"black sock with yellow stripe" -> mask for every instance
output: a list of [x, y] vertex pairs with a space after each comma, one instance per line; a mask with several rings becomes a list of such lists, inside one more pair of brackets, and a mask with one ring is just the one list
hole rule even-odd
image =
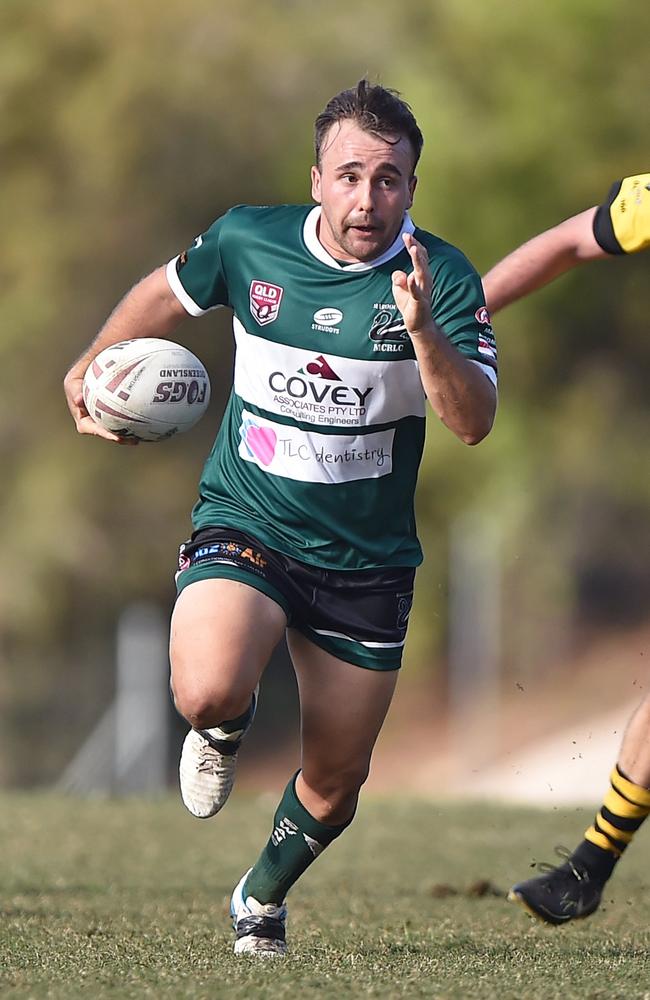
[[572, 861], [587, 869], [591, 878], [604, 883], [610, 877], [617, 862], [650, 812], [650, 789], [637, 785], [625, 777], [617, 765], [610, 776], [610, 788], [593, 823], [585, 833], [585, 838], [572, 855]]

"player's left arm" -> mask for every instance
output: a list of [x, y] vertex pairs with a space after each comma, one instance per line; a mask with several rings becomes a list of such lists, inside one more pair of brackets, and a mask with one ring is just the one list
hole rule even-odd
[[392, 276], [394, 297], [413, 345], [425, 393], [434, 411], [445, 425], [465, 443], [471, 445], [479, 443], [491, 430], [496, 410], [496, 388], [480, 367], [462, 355], [437, 327], [432, 315], [431, 302], [433, 283], [427, 251], [412, 235], [404, 235], [404, 241], [413, 265], [411, 274], [396, 270]]

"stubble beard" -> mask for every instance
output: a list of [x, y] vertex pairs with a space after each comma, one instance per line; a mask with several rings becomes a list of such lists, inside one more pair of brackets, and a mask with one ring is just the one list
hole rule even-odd
[[[344, 224], [335, 230], [330, 223], [330, 229], [336, 243], [345, 254], [353, 258], [353, 260], [365, 263], [378, 257], [393, 243], [394, 237], [387, 238], [385, 227], [378, 228], [370, 233], [365, 239], [348, 224]], [[356, 224], [363, 225], [363, 221]]]
[[[325, 247], [334, 259], [341, 260], [344, 256], [351, 258], [348, 263], [360, 262], [366, 263], [380, 256], [391, 246], [400, 230], [404, 219], [400, 219], [393, 234], [387, 235], [387, 228], [385, 224], [377, 224], [376, 220], [354, 219], [345, 218], [342, 222], [332, 219], [321, 203], [321, 219], [319, 225], [319, 239], [322, 233], [323, 222], [325, 222], [329, 233], [329, 242], [334, 245], [330, 247]], [[351, 227], [354, 225], [361, 226], [365, 224], [373, 225], [373, 221], [377, 228], [365, 239]]]

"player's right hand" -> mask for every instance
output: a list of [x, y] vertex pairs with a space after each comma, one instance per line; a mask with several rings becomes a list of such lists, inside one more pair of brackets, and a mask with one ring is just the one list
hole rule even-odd
[[91, 417], [86, 408], [83, 398], [83, 376], [71, 369], [65, 377], [64, 382], [64, 390], [67, 404], [75, 424], [78, 433], [97, 436], [116, 443], [126, 445], [134, 445], [139, 443], [137, 439], [123, 438], [105, 428]]

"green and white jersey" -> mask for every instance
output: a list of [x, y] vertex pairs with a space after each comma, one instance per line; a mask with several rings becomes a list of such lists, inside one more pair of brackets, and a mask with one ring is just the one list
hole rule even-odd
[[[414, 493], [424, 439], [425, 397], [413, 348], [393, 298], [391, 276], [394, 269], [412, 270], [401, 234], [382, 256], [369, 263], [340, 264], [329, 255], [316, 237], [320, 208], [307, 206], [235, 207], [222, 217], [167, 267], [168, 283], [189, 314], [196, 316], [221, 305], [232, 308], [236, 350], [233, 388], [219, 433], [201, 475], [199, 499], [192, 514], [195, 528], [221, 524], [250, 533], [271, 548], [313, 565], [344, 570], [418, 565], [422, 557], [415, 530]], [[461, 353], [479, 364], [495, 382], [496, 351], [479, 276], [461, 252], [437, 237], [420, 230], [405, 216], [402, 232], [412, 233], [428, 248], [433, 279], [433, 314], [438, 326]]]

